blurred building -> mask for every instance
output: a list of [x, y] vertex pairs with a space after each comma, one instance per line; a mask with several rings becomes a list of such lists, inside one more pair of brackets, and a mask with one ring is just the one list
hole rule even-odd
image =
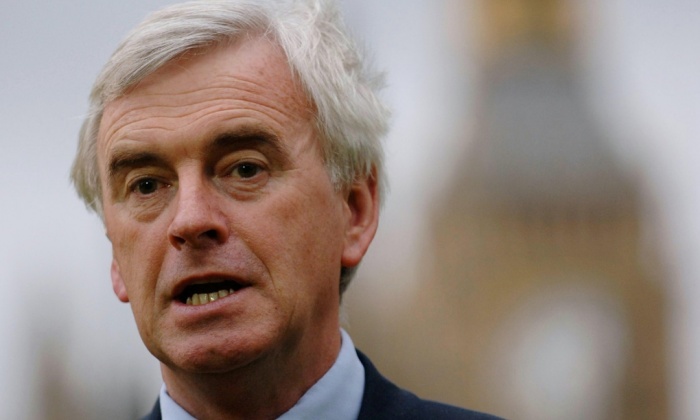
[[[420, 290], [390, 325], [391, 333], [367, 335], [356, 322], [353, 336], [382, 352], [372, 355], [391, 378], [425, 396], [518, 419], [657, 419], [668, 418], [665, 315], [666, 295], [658, 276], [660, 265], [652, 241], [648, 240], [643, 217], [643, 205], [637, 179], [622, 168], [606, 134], [594, 122], [579, 85], [574, 51], [575, 29], [572, 6], [563, 0], [482, 0], [479, 9], [478, 45], [481, 64], [476, 124], [470, 149], [461, 161], [446, 195], [432, 207], [431, 240], [426, 243]], [[423, 168], [429, 177], [429, 169], [441, 170], [439, 161]]]

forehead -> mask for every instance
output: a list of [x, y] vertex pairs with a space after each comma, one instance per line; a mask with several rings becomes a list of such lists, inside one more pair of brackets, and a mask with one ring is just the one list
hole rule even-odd
[[132, 134], [140, 129], [140, 124], [154, 115], [164, 118], [196, 119], [199, 113], [210, 116], [212, 107], [219, 107], [223, 111], [246, 110], [263, 114], [271, 125], [283, 129], [291, 121], [302, 119], [309, 120], [313, 117], [314, 108], [290, 69], [286, 56], [278, 45], [264, 37], [242, 38], [234, 43], [226, 43], [186, 53], [171, 61], [132, 87], [122, 96], [106, 104], [98, 137], [98, 150], [103, 150], [114, 141]]

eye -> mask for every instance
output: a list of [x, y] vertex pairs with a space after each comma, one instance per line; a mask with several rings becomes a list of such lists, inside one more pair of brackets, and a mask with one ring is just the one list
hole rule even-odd
[[142, 195], [149, 195], [155, 193], [161, 185], [161, 182], [155, 179], [151, 178], [145, 178], [138, 180], [132, 184], [131, 190], [138, 193]]
[[262, 170], [261, 166], [257, 164], [248, 162], [244, 162], [237, 165], [232, 169], [232, 174], [245, 179], [254, 177], [259, 174]]

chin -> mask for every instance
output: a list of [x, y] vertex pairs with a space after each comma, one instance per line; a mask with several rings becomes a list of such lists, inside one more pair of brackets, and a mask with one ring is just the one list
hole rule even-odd
[[226, 339], [209, 337], [205, 340], [194, 338], [187, 340], [178, 340], [171, 349], [154, 355], [164, 364], [175, 371], [206, 374], [230, 372], [261, 362], [274, 346], [268, 340], [233, 338]]

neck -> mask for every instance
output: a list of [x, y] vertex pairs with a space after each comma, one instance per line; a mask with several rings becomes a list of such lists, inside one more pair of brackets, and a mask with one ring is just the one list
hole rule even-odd
[[275, 418], [287, 411], [331, 368], [340, 351], [341, 340], [339, 330], [335, 337], [320, 348], [316, 342], [307, 349], [299, 347], [290, 352], [281, 351], [262, 357], [247, 365], [223, 373], [207, 373], [187, 372], [161, 363], [163, 378], [169, 395], [188, 412], [199, 419], [262, 419]]

